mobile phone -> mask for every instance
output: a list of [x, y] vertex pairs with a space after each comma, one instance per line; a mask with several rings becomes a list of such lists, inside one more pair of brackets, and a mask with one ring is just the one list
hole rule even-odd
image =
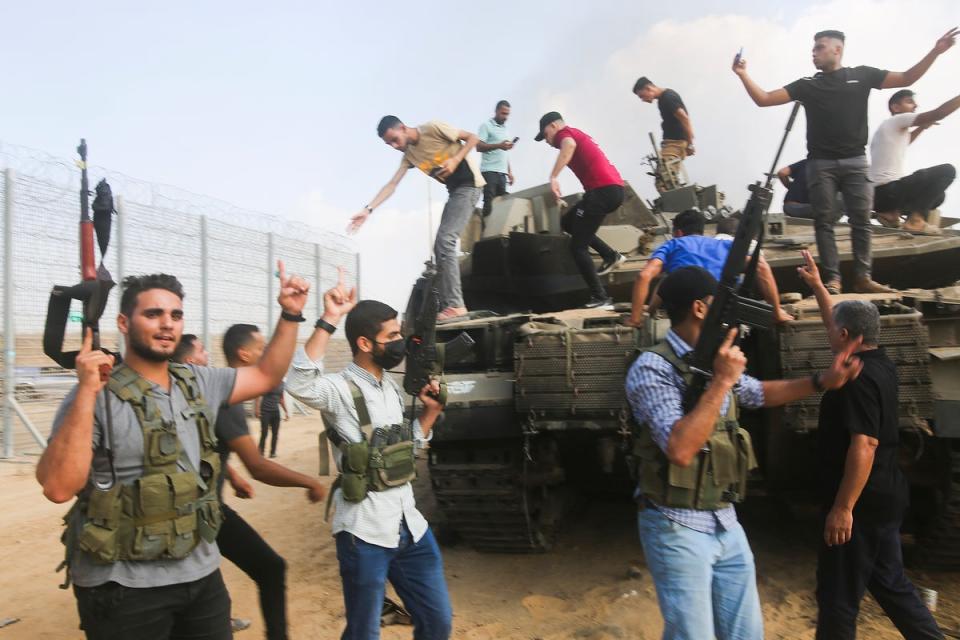
[[740, 62], [742, 55], [743, 51], [743, 47], [741, 47], [736, 55], [734, 59], [733, 65], [736, 66]]
[[520, 139], [519, 136], [516, 136], [512, 141], [513, 144], [516, 144], [519, 140]]

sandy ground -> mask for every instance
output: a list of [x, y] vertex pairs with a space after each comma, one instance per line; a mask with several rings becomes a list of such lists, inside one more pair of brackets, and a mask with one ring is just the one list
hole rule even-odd
[[[455, 637], [471, 640], [501, 639], [588, 640], [658, 638], [662, 627], [652, 582], [646, 572], [629, 502], [595, 503], [565, 530], [554, 553], [528, 556], [485, 555], [461, 546], [444, 548], [446, 571], [455, 614]], [[57, 588], [62, 575], [52, 573], [62, 557], [59, 523], [66, 506], [47, 503], [33, 477], [33, 462], [0, 464], [0, 595], [0, 618], [17, 617], [21, 621], [0, 630], [0, 639], [82, 639], [72, 593]], [[292, 638], [335, 639], [343, 629], [343, 609], [334, 544], [320, 507], [307, 503], [303, 490], [274, 488], [256, 483], [257, 498], [245, 502], [230, 496], [227, 500], [288, 560], [289, 614]], [[816, 524], [808, 520], [796, 520], [771, 500], [756, 500], [744, 510], [743, 519], [757, 557], [759, 586], [768, 638], [812, 638], [816, 610], [813, 600]], [[316, 418], [298, 417], [282, 425], [279, 462], [307, 473], [317, 471], [316, 436], [319, 429]], [[939, 591], [938, 620], [949, 629], [956, 629], [960, 618], [960, 582], [956, 573], [912, 572], [915, 583]], [[222, 568], [233, 600], [234, 615], [254, 619], [253, 627], [237, 636], [252, 639], [263, 637], [254, 583], [227, 561]], [[900, 637], [873, 601], [867, 597], [860, 618], [860, 637], [875, 639]], [[382, 637], [392, 640], [412, 637], [411, 627], [386, 626]], [[631, 565], [639, 567], [639, 578], [627, 577]]]

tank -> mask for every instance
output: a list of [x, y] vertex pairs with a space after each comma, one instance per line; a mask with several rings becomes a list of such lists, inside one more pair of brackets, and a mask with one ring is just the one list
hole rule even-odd
[[[602, 279], [616, 303], [613, 310], [581, 310], [589, 295], [569, 253], [569, 238], [560, 232], [560, 214], [581, 195], [566, 196], [558, 207], [547, 184], [499, 198], [485, 222], [477, 215], [463, 236], [462, 284], [470, 315], [467, 319], [437, 325], [440, 342], [466, 332], [475, 343], [467, 357], [445, 364], [449, 398], [442, 424], [436, 428], [427, 459], [429, 482], [420, 482], [418, 499], [437, 508], [432, 518], [448, 538], [454, 534], [480, 551], [523, 553], [549, 551], [569, 514], [598, 492], [630, 496], [634, 484], [627, 471], [633, 425], [623, 389], [627, 369], [639, 350], [664, 338], [670, 324], [665, 317], [650, 318], [641, 330], [626, 325], [633, 282], [654, 248], [669, 238], [670, 220], [679, 211], [696, 205], [710, 217], [706, 234], [711, 235], [718, 217], [731, 213], [717, 187], [686, 186], [664, 193], [653, 203], [643, 201], [627, 184], [624, 204], [607, 218], [597, 234], [629, 259]], [[913, 488], [911, 515], [905, 526], [917, 539], [915, 560], [960, 569], [960, 286], [960, 233], [946, 229], [943, 236], [922, 236], [875, 226], [873, 248], [875, 278], [901, 290], [889, 295], [842, 295], [869, 299], [882, 313], [881, 341], [898, 365], [900, 380], [901, 463]], [[746, 335], [743, 344], [752, 374], [764, 379], [803, 377], [831, 362], [828, 344], [816, 305], [795, 274], [802, 248], [816, 249], [811, 222], [769, 213], [763, 250], [795, 321]], [[814, 457], [819, 394], [783, 408], [743, 412], [742, 420], [752, 434], [761, 468], [751, 480], [751, 494], [775, 494], [802, 505], [816, 485]], [[838, 223], [836, 233], [844, 275], [851, 266], [850, 228]]]

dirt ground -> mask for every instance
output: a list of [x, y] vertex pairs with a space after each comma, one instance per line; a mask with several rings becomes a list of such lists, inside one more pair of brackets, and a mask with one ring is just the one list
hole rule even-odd
[[[454, 637], [470, 640], [517, 639], [590, 640], [658, 638], [662, 627], [652, 581], [646, 572], [630, 503], [595, 503], [565, 530], [554, 553], [526, 556], [480, 554], [460, 545], [443, 549], [454, 612]], [[19, 618], [20, 622], [0, 629], [0, 639], [82, 639], [72, 593], [56, 588], [63, 576], [52, 572], [61, 559], [60, 517], [67, 507], [46, 502], [33, 476], [33, 458], [21, 463], [0, 463], [0, 595], [0, 618]], [[231, 496], [227, 499], [288, 561], [289, 618], [292, 638], [336, 639], [343, 629], [343, 608], [334, 545], [320, 505], [309, 505], [301, 489], [279, 489], [255, 483], [256, 499], [243, 501]], [[812, 639], [815, 615], [814, 588], [816, 524], [808, 520], [796, 520], [772, 500], [755, 500], [742, 514], [756, 556], [767, 638]], [[307, 473], [317, 471], [316, 436], [319, 430], [317, 418], [297, 417], [282, 425], [279, 462]], [[253, 627], [237, 636], [252, 639], [264, 637], [254, 583], [227, 561], [222, 565], [236, 616], [253, 619]], [[960, 582], [957, 574], [942, 572], [912, 572], [916, 584], [939, 591], [938, 621], [950, 631], [960, 624]], [[880, 639], [901, 637], [868, 596], [860, 617], [860, 637]], [[412, 638], [411, 627], [387, 626], [381, 636], [388, 640]], [[630, 566], [639, 567], [639, 578], [628, 577]]]

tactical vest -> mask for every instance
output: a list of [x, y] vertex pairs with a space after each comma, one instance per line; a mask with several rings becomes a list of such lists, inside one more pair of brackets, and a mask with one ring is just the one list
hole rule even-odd
[[[736, 395], [731, 393], [727, 414], [718, 417], [712, 434], [703, 448], [689, 466], [683, 467], [671, 463], [653, 439], [648, 424], [640, 425], [634, 444], [634, 456], [639, 459], [639, 486], [642, 493], [656, 504], [667, 507], [706, 510], [718, 510], [745, 499], [748, 472], [757, 466], [749, 433], [737, 424]], [[689, 388], [693, 377], [689, 364], [679, 357], [666, 341], [646, 349], [667, 360], [679, 374]]]
[[142, 430], [144, 448], [143, 475], [129, 484], [115, 483], [107, 491], [87, 486], [64, 518], [67, 525], [63, 538], [66, 550], [67, 585], [70, 579], [69, 568], [72, 553], [80, 549], [100, 563], [186, 558], [202, 540], [215, 542], [222, 518], [216, 488], [220, 467], [212, 416], [191, 369], [183, 365], [170, 363], [169, 373], [183, 394], [197, 426], [200, 444], [200, 471], [196, 469], [188, 457], [178, 436], [175, 421], [165, 420], [150, 393], [151, 384], [126, 364], [121, 364], [114, 369], [107, 384], [108, 390], [133, 409]]
[[355, 382], [345, 375], [357, 413], [363, 438], [361, 442], [348, 442], [333, 429], [329, 429], [329, 438], [339, 449], [342, 455], [340, 472], [331, 489], [327, 509], [328, 513], [335, 490], [340, 487], [344, 499], [349, 502], [358, 503], [365, 499], [369, 491], [382, 491], [403, 485], [415, 479], [415, 445], [411, 426], [404, 423], [373, 429], [368, 410], [361, 391]]

